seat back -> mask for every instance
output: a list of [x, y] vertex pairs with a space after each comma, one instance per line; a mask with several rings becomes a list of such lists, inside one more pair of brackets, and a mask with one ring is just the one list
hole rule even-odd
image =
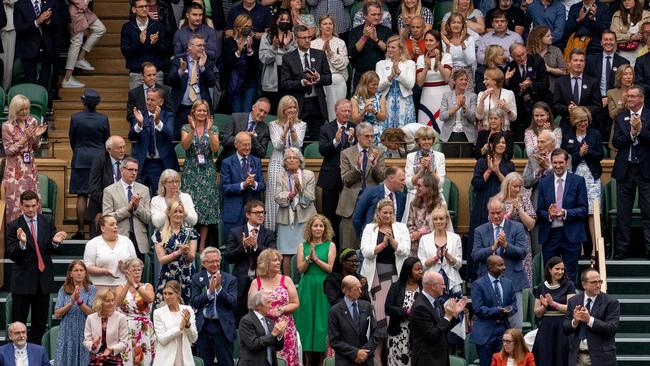
[[319, 144], [318, 142], [314, 142], [312, 143], [311, 143], [305, 148], [304, 153], [304, 157], [307, 158], [322, 158], [322, 156], [319, 151]]
[[541, 252], [534, 255], [532, 263], [533, 281], [532, 288], [536, 287], [544, 281], [544, 270], [543, 257]]
[[195, 366], [204, 366], [204, 361], [200, 358], [198, 356], [194, 356], [193, 358]]
[[56, 182], [52, 179], [43, 174], [38, 174], [39, 188], [39, 192], [41, 196], [42, 214], [48, 214], [53, 215], [56, 211], [56, 202], [57, 190]]
[[291, 258], [291, 264], [290, 262], [291, 268], [291, 278], [295, 285], [297, 287], [301, 278], [301, 275], [297, 267], [297, 257], [298, 256], [294, 255]]
[[31, 113], [41, 117], [42, 118], [46, 115], [48, 103], [48, 91], [42, 86], [37, 84], [25, 83], [12, 86], [8, 93], [9, 102], [15, 95], [21, 94], [28, 98], [31, 106], [30, 109]]
[[449, 356], [450, 366], [466, 366], [467, 364], [465, 360], [457, 356], [451, 355]]
[[475, 344], [470, 342], [468, 337], [466, 337], [464, 343], [465, 359], [467, 363], [468, 364], [472, 365], [473, 364], [477, 364], [479, 363], [478, 359], [478, 355]]
[[175, 145], [175, 148], [174, 148], [178, 159], [185, 159], [186, 157], [186, 150], [183, 148], [182, 143], [179, 143]]
[[288, 366], [287, 360], [281, 357], [277, 357], [277, 366]]
[[433, 29], [440, 29], [440, 25], [445, 14], [452, 11], [452, 1], [443, 1], [436, 4], [433, 8], [433, 17], [434, 15], [433, 24]]
[[323, 363], [323, 366], [335, 366], [335, 357], [333, 356], [329, 356], [331, 357], [326, 357]]
[[59, 326], [54, 326], [49, 330], [42, 336], [41, 345], [44, 349], [48, 356], [48, 359], [53, 359], [55, 355], [58, 336], [59, 330]]

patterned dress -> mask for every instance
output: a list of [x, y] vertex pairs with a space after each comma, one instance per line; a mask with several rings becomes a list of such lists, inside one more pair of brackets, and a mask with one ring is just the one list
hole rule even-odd
[[[410, 336], [409, 325], [410, 321], [407, 316], [400, 324], [400, 328], [399, 333], [395, 336], [388, 336], [388, 366], [410, 366], [410, 359], [409, 336]], [[417, 287], [414, 289], [406, 289], [403, 307], [406, 308], [410, 308], [413, 304], [418, 293], [421, 291]]]
[[[84, 314], [79, 305], [75, 304], [62, 319], [59, 325], [59, 335], [57, 340], [55, 356], [56, 365], [87, 365], [90, 360], [90, 353], [83, 345], [85, 321], [87, 316]], [[89, 285], [88, 292], [81, 287], [80, 298], [87, 306], [92, 306], [96, 292], [95, 286]], [[70, 303], [71, 294], [66, 294], [62, 286], [58, 292], [55, 309], [59, 309]]]
[[[297, 333], [294, 319], [291, 314], [284, 314], [278, 317], [273, 317], [267, 314], [267, 317], [275, 322], [283, 320], [287, 320], [288, 323], [284, 337], [284, 346], [282, 350], [278, 352], [278, 357], [282, 357], [287, 361], [287, 366], [299, 366], [300, 362], [298, 352], [298, 346]], [[276, 309], [285, 306], [289, 304], [289, 294], [284, 282], [286, 277], [282, 274], [279, 286], [271, 291], [267, 291], [270, 307], [270, 309]], [[256, 279], [258, 291], [263, 290], [262, 283], [259, 277]]]
[[[127, 316], [128, 334], [130, 342], [126, 351], [121, 355], [125, 366], [150, 366], [155, 356], [156, 339], [153, 325], [151, 318], [152, 304], [145, 302], [140, 294], [136, 293], [135, 298], [129, 289], [124, 300], [119, 309], [121, 313]], [[144, 287], [152, 285], [145, 283], [140, 285]]]
[[[215, 224], [218, 222], [220, 215], [220, 197], [218, 193], [217, 180], [217, 174], [215, 166], [212, 162], [213, 152], [210, 147], [210, 143], [207, 131], [204, 131], [203, 136], [194, 135], [192, 143], [186, 153], [185, 165], [182, 176], [182, 190], [191, 196], [195, 204], [195, 208], [198, 214], [198, 224], [204, 225]], [[199, 155], [203, 155], [205, 159], [205, 164], [199, 164]], [[189, 133], [189, 125], [182, 126], [182, 132]], [[212, 134], [218, 134], [218, 130], [216, 126], [212, 126]]]
[[273, 150], [268, 167], [265, 201], [266, 214], [265, 221], [265, 228], [275, 231], [276, 219], [278, 206], [275, 202], [274, 193], [276, 190], [278, 178], [285, 174], [285, 170], [283, 167], [283, 160], [284, 152], [287, 147], [296, 147], [300, 149], [302, 147], [307, 125], [301, 121], [293, 124], [297, 135], [297, 140], [291, 140], [289, 134], [284, 141], [281, 137], [284, 126], [279, 124], [277, 120], [269, 123], [271, 142], [273, 146]]
[[[186, 260], [184, 256], [179, 256], [178, 258], [166, 264], [162, 265], [159, 277], [155, 300], [156, 308], [163, 303], [162, 291], [166, 283], [171, 280], [175, 280], [179, 282], [181, 286], [181, 293], [184, 303], [189, 305], [191, 296], [191, 278], [195, 272], [194, 263]], [[164, 254], [168, 255], [177, 250], [182, 245], [189, 244], [190, 241], [197, 240], [199, 235], [195, 229], [188, 227], [183, 227], [178, 234], [172, 233], [167, 243], [163, 243]], [[154, 242], [160, 242], [161, 238], [161, 233], [159, 229], [155, 233], [152, 238]]]
[[387, 93], [386, 102], [388, 111], [386, 120], [383, 123], [383, 129], [390, 128], [399, 128], [410, 123], [416, 123], [416, 112], [413, 100], [413, 96], [403, 97], [400, 88], [399, 80], [395, 77], [392, 81]]
[[[377, 121], [376, 112], [377, 113], [381, 112], [381, 101], [382, 95], [380, 91], [377, 91], [375, 95], [372, 99], [372, 105], [375, 109], [376, 113], [365, 113], [363, 117], [362, 122], [366, 122], [372, 124], [374, 129], [373, 134], [373, 142], [376, 147], [380, 144], [380, 137], [383, 130], [383, 125]], [[360, 96], [353, 96], [353, 102], [356, 101], [359, 111], [365, 111], [365, 106], [366, 100]]]
[[26, 122], [25, 129], [20, 129], [16, 120], [12, 120], [5, 122], [2, 126], [2, 139], [6, 157], [6, 165], [2, 181], [2, 184], [5, 190], [6, 214], [6, 222], [9, 222], [19, 217], [22, 213], [20, 205], [20, 194], [27, 190], [31, 190], [39, 194], [38, 173], [34, 158], [34, 153], [39, 147], [39, 139], [31, 139], [24, 143], [20, 143], [25, 130], [30, 126], [38, 123], [35, 118], [29, 117]]

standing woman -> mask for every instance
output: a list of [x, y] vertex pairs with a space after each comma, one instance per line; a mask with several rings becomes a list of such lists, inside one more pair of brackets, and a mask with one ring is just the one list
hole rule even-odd
[[567, 71], [566, 63], [561, 49], [553, 45], [553, 38], [551, 30], [546, 26], [538, 25], [533, 28], [530, 33], [527, 40], [528, 44], [528, 50], [530, 53], [538, 55], [544, 59], [546, 69], [549, 75], [549, 82], [550, 86], [549, 90], [553, 91], [556, 80], [562, 76], [566, 75]]
[[[634, 70], [632, 66], [628, 64], [623, 64], [617, 69], [615, 75], [614, 88], [607, 91], [608, 108], [609, 116], [613, 121], [618, 114], [626, 109], [625, 104], [625, 96], [628, 90], [632, 85], [634, 81]], [[611, 141], [613, 136], [613, 126], [612, 131], [608, 141]]]
[[267, 229], [275, 231], [277, 207], [274, 195], [270, 192], [276, 192], [278, 179], [286, 173], [283, 164], [284, 153], [287, 148], [292, 147], [300, 148], [302, 147], [307, 125], [298, 118], [299, 114], [297, 100], [292, 95], [285, 95], [280, 100], [277, 112], [278, 119], [269, 123], [270, 136], [273, 147], [273, 151], [268, 165], [267, 182], [267, 191], [271, 194], [267, 194], [265, 198], [265, 206], [266, 210], [265, 225]]
[[480, 10], [474, 8], [474, 4], [472, 0], [452, 0], [452, 13], [446, 13], [443, 18], [441, 24], [441, 30], [445, 29], [448, 22], [450, 22], [451, 15], [455, 13], [460, 14], [467, 21], [463, 21], [467, 26], [466, 33], [477, 41], [485, 31], [485, 26], [484, 13]]
[[474, 88], [475, 94], [485, 90], [484, 77], [485, 72], [487, 69], [496, 68], [500, 69], [504, 74], [507, 70], [507, 63], [508, 59], [506, 57], [504, 48], [496, 44], [486, 47], [484, 58], [484, 64], [477, 67], [475, 74], [475, 86]]
[[285, 172], [278, 181], [275, 193], [275, 202], [278, 206], [277, 225], [277, 242], [279, 250], [282, 254], [282, 269], [283, 273], [291, 276], [291, 257], [296, 254], [298, 243], [302, 240], [304, 229], [304, 223], [316, 213], [315, 203], [316, 195], [315, 176], [312, 171], [304, 169], [304, 157], [298, 148], [290, 147], [285, 150], [283, 163]]
[[510, 90], [503, 88], [504, 78], [504, 73], [499, 69], [487, 69], [484, 75], [484, 83], [486, 89], [478, 94], [478, 100], [476, 110], [476, 116], [478, 121], [482, 121], [482, 124], [479, 123], [479, 128], [488, 128], [488, 121], [483, 118], [488, 116], [493, 109], [499, 109], [503, 111], [505, 115], [505, 119], [502, 126], [504, 130], [509, 130], [510, 123], [515, 121], [517, 117], [517, 108], [514, 93]]
[[65, 282], [58, 292], [54, 314], [56, 318], [61, 319], [56, 347], [55, 357], [56, 365], [88, 365], [90, 358], [90, 353], [83, 346], [83, 330], [87, 316], [94, 312], [91, 306], [95, 298], [96, 288], [91, 283], [84, 263], [80, 260], [73, 260], [68, 267]]
[[196, 203], [196, 210], [198, 214], [198, 221], [200, 237], [199, 251], [205, 249], [209, 225], [216, 224], [219, 220], [219, 197], [217, 185], [217, 174], [213, 160], [213, 154], [219, 151], [219, 132], [217, 127], [213, 125], [213, 119], [206, 100], [198, 100], [193, 105], [188, 118], [188, 124], [183, 126], [181, 132], [181, 143], [186, 152], [185, 164], [182, 179], [182, 187], [193, 199]]
[[311, 42], [311, 48], [323, 50], [327, 58], [332, 75], [332, 81], [331, 85], [324, 86], [326, 96], [328, 115], [328, 121], [335, 120], [335, 106], [338, 101], [346, 97], [347, 88], [348, 72], [347, 68], [349, 61], [347, 54], [347, 47], [344, 41], [337, 36], [335, 24], [333, 18], [328, 15], [320, 16], [319, 23], [319, 37]]
[[316, 214], [309, 219], [305, 225], [304, 232], [304, 242], [298, 246], [297, 261], [298, 271], [303, 274], [301, 284], [298, 288], [298, 294], [300, 306], [295, 314], [296, 325], [305, 357], [305, 366], [320, 366], [322, 354], [327, 351], [327, 338], [329, 303], [324, 291], [323, 283], [328, 274], [332, 272], [333, 265], [336, 258], [336, 245], [330, 240], [333, 236], [333, 230], [330, 222], [324, 215]]
[[351, 119], [353, 123], [358, 124], [362, 122], [370, 123], [373, 127], [373, 145], [378, 146], [380, 142], [380, 138], [383, 131], [383, 123], [386, 119], [387, 115], [386, 98], [385, 94], [379, 91], [378, 87], [380, 78], [375, 71], [366, 71], [360, 78], [359, 82], [351, 99], [352, 109], [352, 114]]
[[444, 204], [444, 198], [439, 189], [438, 177], [432, 174], [428, 173], [422, 175], [417, 181], [415, 185], [416, 189], [415, 197], [411, 202], [407, 222], [411, 243], [410, 256], [417, 256], [420, 238], [425, 235], [430, 233], [432, 229], [431, 224], [430, 215], [435, 208]]
[[425, 53], [417, 58], [416, 69], [417, 67], [416, 81], [418, 86], [422, 87], [422, 94], [419, 109], [417, 123], [431, 126], [436, 122], [439, 126], [440, 102], [442, 97], [449, 89], [448, 83], [450, 78], [452, 67], [452, 59], [450, 54], [442, 52], [442, 44], [439, 31], [429, 30], [424, 34], [425, 48]]
[[400, 36], [404, 39], [407, 39], [410, 35], [410, 25], [413, 18], [417, 16], [421, 16], [424, 23], [424, 31], [428, 31], [432, 29], [433, 25], [433, 12], [427, 7], [423, 6], [422, 0], [403, 0], [400, 7], [400, 12], [398, 16], [397, 23]]
[[259, 56], [257, 50], [259, 50], [259, 42], [254, 36], [252, 31], [253, 21], [250, 15], [245, 13], [237, 16], [233, 23], [233, 38], [228, 37], [224, 41], [224, 58], [227, 78], [226, 89], [227, 94], [233, 113], [247, 112], [251, 110], [253, 104], [257, 96], [258, 80], [257, 70], [259, 61]]
[[309, 29], [311, 33], [312, 37], [316, 34], [316, 23], [313, 16], [308, 13], [302, 13], [305, 8], [305, 4], [304, 0], [283, 0], [282, 3], [281, 8], [288, 9], [291, 13], [291, 17], [293, 21], [293, 26], [299, 25], [303, 25]]
[[381, 93], [386, 95], [387, 113], [387, 118], [382, 125], [383, 129], [390, 128], [399, 128], [407, 124], [416, 122], [416, 113], [413, 98], [412, 90], [415, 83], [415, 64], [410, 58], [402, 39], [399, 36], [395, 35], [389, 38], [386, 43], [386, 59], [377, 62], [375, 70], [379, 77], [379, 89]]
[[443, 51], [450, 54], [452, 58], [452, 70], [463, 69], [467, 72], [468, 80], [468, 90], [474, 90], [474, 71], [477, 65], [475, 38], [470, 36], [467, 32], [468, 23], [462, 14], [454, 12], [448, 18], [441, 27], [441, 37], [443, 44]]
[[20, 194], [27, 189], [39, 193], [38, 173], [35, 161], [35, 151], [40, 147], [40, 138], [47, 129], [47, 123], [40, 124], [35, 118], [30, 115], [30, 102], [28, 98], [20, 94], [13, 97], [10, 103], [8, 113], [8, 119], [2, 126], [2, 139], [6, 157], [6, 162], [2, 182], [6, 205], [5, 216], [6, 222], [10, 222], [21, 216]]
[[525, 131], [524, 138], [527, 156], [533, 156], [538, 148], [538, 139], [539, 133], [543, 130], [548, 130], [552, 131], [556, 139], [556, 147], [559, 147], [562, 140], [562, 131], [560, 127], [554, 128], [554, 120], [551, 108], [546, 102], [539, 101], [533, 106], [531, 124]]
[[152, 304], [154, 299], [154, 290], [151, 284], [141, 282], [141, 278], [144, 265], [140, 259], [136, 258], [128, 258], [124, 264], [126, 270], [127, 284], [120, 286], [116, 289], [116, 303], [119, 308], [118, 310], [127, 317], [129, 346], [122, 356], [124, 364], [129, 366], [150, 365], [155, 356], [156, 342], [153, 325], [151, 319]]
[[439, 138], [443, 142], [441, 152], [447, 156], [451, 157], [468, 158], [472, 157], [472, 145], [476, 143], [477, 138], [476, 117], [475, 112], [477, 96], [468, 88], [469, 84], [469, 76], [466, 70], [462, 69], [458, 69], [452, 72], [453, 87], [451, 91], [446, 92], [442, 97], [440, 108], [440, 134]]
[[463, 282], [460, 275], [459, 271], [462, 265], [462, 245], [460, 236], [452, 231], [448, 230], [450, 220], [449, 213], [445, 204], [434, 208], [431, 213], [430, 218], [430, 224], [433, 228], [432, 232], [423, 236], [420, 240], [417, 256], [422, 263], [424, 272], [431, 271], [438, 272], [442, 274], [448, 284], [446, 292], [450, 294], [462, 294], [462, 290], [461, 286]]
[[650, 22], [650, 11], [644, 9], [644, 1], [640, 0], [622, 0], [620, 3], [620, 10], [617, 10], [612, 16], [610, 28], [615, 33], [618, 46], [617, 49], [619, 55], [627, 59], [633, 67], [635, 64], [643, 38], [641, 31], [641, 25], [646, 22]]
[[334, 28], [338, 33], [340, 39], [344, 40], [348, 39], [347, 35], [349, 30], [352, 28], [350, 14], [346, 7], [349, 7], [356, 1], [352, 0], [305, 0], [310, 8], [310, 11], [314, 19], [323, 19], [323, 17], [327, 17], [333, 21], [335, 26]]
[[114, 365], [119, 366], [123, 365], [121, 353], [126, 351], [129, 346], [128, 328], [126, 316], [116, 311], [116, 307], [115, 296], [112, 290], [104, 288], [97, 292], [92, 307], [93, 313], [88, 316], [85, 322], [83, 346], [90, 352], [90, 361], [89, 365]]
[[385, 303], [386, 316], [390, 316], [390, 321], [387, 329], [388, 337], [387, 341], [388, 353], [387, 360], [389, 366], [409, 366], [410, 362], [409, 335], [410, 311], [416, 297], [422, 291], [422, 274], [423, 276], [422, 264], [417, 257], [408, 257], [404, 262], [398, 280], [392, 284], [388, 292]]

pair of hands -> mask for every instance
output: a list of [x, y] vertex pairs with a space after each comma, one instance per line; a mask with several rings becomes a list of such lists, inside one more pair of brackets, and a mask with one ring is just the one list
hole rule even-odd
[[[368, 164], [373, 168], [377, 160], [379, 154], [379, 150], [377, 149], [373, 149], [371, 146], [367, 149], [369, 150], [368, 159]], [[363, 167], [362, 162], [363, 164], [363, 153], [359, 153], [357, 157], [357, 166], [360, 171]]]
[[141, 197], [140, 193], [135, 193], [132, 197], [132, 198], [127, 207], [128, 209], [128, 211], [133, 212], [137, 209], [141, 199]]
[[506, 234], [504, 230], [501, 230], [498, 235], [497, 239], [492, 246], [492, 252], [496, 252], [500, 246], [504, 251], [507, 248], [508, 244], [506, 240]]
[[[59, 231], [54, 235], [53, 240], [55, 242], [60, 243], [64, 241], [67, 237], [67, 233], [64, 231]], [[17, 237], [20, 242], [25, 243], [27, 242], [27, 235], [23, 229], [22, 228], [18, 228], [16, 233]]]
[[376, 29], [374, 25], [364, 25], [363, 35], [374, 42], [378, 42], [378, 38]]
[[222, 277], [221, 272], [218, 272], [210, 278], [208, 290], [211, 292], [213, 292], [222, 287]]
[[[159, 39], [159, 32], [157, 31], [149, 36], [150, 44], [152, 44], [152, 45], [157, 43]], [[141, 44], [145, 44], [145, 43], [147, 39], [147, 33], [146, 29], [140, 32], [140, 34], [139, 39]]]
[[[205, 130], [207, 131], [208, 135], [212, 135], [212, 127], [214, 123], [213, 115], [212, 117], [211, 115], [207, 118]], [[195, 121], [193, 116], [189, 115], [188, 116], [188, 123], [192, 131], [196, 129], [196, 121]]]
[[641, 132], [643, 125], [640, 116], [636, 115], [638, 116], [631, 116], [630, 121], [631, 134], [636, 135], [637, 135]]
[[580, 305], [578, 305], [574, 308], [573, 313], [573, 321], [577, 323], [583, 322], [584, 323], [588, 323], [591, 317], [588, 309], [587, 308]]
[[462, 312], [463, 312], [468, 301], [467, 297], [464, 296], [459, 300], [455, 298], [451, 298], [446, 302], [444, 307], [445, 315], [450, 318], [454, 318], [458, 316]]
[[[207, 54], [205, 50], [200, 54], [199, 58], [198, 63], [199, 68], [203, 68], [205, 65], [207, 61]], [[187, 62], [182, 58], [180, 58], [179, 63], [179, 67], [180, 71], [184, 73], [187, 69]]]
[[257, 245], [257, 234], [253, 233], [247, 236], [245, 233], [242, 233], [242, 239], [243, 247], [246, 249], [254, 249]]
[[[136, 107], [134, 107], [133, 110], [134, 117], [139, 127], [142, 128], [144, 127], [144, 116], [142, 112]], [[160, 116], [161, 110], [160, 106], [156, 106], [153, 112], [153, 120], [154, 124], [158, 124], [160, 121]]]
[[[101, 344], [102, 338], [100, 335], [93, 340], [92, 347], [92, 349], [98, 349]], [[109, 356], [112, 352], [112, 351], [111, 347], [107, 347], [102, 353], [102, 354], [104, 357]]]
[[[355, 136], [355, 129], [353, 128], [349, 128], [345, 133], [347, 134], [347, 138], [348, 142], [352, 142], [354, 140]], [[339, 128], [336, 133], [335, 137], [335, 141], [338, 143], [336, 144], [340, 143], [344, 132], [341, 128]], [[372, 101], [368, 101], [365, 108], [367, 113], [369, 110], [369, 104], [371, 109], [373, 111], [374, 111], [374, 107], [372, 105]]]
[[35, 124], [32, 124], [28, 126], [25, 130], [23, 134], [22, 143], [23, 144], [32, 139], [38, 138], [42, 135], [47, 131], [48, 125], [44, 123], [39, 125]]
[[550, 219], [555, 220], [555, 219], [559, 219], [560, 220], [564, 218], [566, 211], [566, 210], [562, 208], [558, 208], [555, 203], [554, 203], [550, 205], [548, 210]]

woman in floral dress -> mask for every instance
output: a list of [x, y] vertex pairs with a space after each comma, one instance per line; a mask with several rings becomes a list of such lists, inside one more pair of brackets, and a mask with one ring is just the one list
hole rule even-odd
[[126, 260], [124, 264], [126, 270], [127, 284], [118, 286], [115, 295], [115, 302], [119, 309], [117, 310], [127, 317], [129, 343], [126, 351], [122, 353], [123, 366], [150, 366], [155, 356], [156, 339], [154, 328], [151, 319], [152, 303], [154, 299], [154, 294], [153, 285], [146, 283], [141, 283], [142, 270], [144, 266], [141, 260], [137, 258], [131, 258]]
[[362, 75], [356, 88], [354, 96], [351, 97], [352, 107], [352, 114], [351, 119], [353, 123], [357, 124], [361, 122], [367, 122], [373, 125], [373, 142], [376, 147], [380, 142], [380, 137], [383, 131], [383, 123], [387, 117], [386, 96], [378, 91], [379, 81], [379, 77], [375, 71], [366, 71]]
[[252, 294], [261, 291], [266, 291], [269, 300], [270, 308], [267, 317], [275, 322], [285, 320], [288, 322], [284, 337], [284, 346], [282, 350], [278, 352], [278, 356], [287, 360], [287, 366], [297, 366], [301, 364], [298, 349], [298, 344], [297, 333], [294, 320], [292, 313], [298, 309], [299, 303], [296, 287], [290, 277], [285, 276], [281, 274], [282, 253], [275, 249], [266, 249], [259, 254], [257, 261], [257, 277], [254, 284], [251, 285], [249, 291], [249, 299]]

